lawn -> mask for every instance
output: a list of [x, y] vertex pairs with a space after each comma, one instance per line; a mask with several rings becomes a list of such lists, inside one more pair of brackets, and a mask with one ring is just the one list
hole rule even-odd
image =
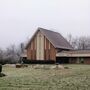
[[[64, 65], [65, 67], [69, 67], [69, 69], [57, 69], [59, 70], [53, 69], [47, 69], [49, 68], [42, 69], [38, 69], [32, 68], [32, 65], [29, 65], [29, 67], [21, 68], [16, 68], [12, 66], [10, 66], [6, 65], [8, 66], [3, 66], [3, 73], [7, 75], [7, 76], [4, 77], [0, 77], [0, 90], [90, 90], [90, 65]], [[52, 65], [46, 65], [46, 67], [50, 67]]]

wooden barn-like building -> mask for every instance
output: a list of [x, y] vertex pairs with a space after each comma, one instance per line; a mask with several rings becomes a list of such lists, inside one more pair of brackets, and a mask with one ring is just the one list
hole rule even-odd
[[27, 53], [27, 59], [32, 60], [52, 60], [56, 61], [56, 54], [61, 51], [66, 50], [64, 51], [72, 50], [72, 47], [71, 46], [66, 40], [63, 36], [56, 32], [55, 32], [41, 28], [38, 28], [38, 29], [33, 36], [29, 42], [26, 47]]
[[[69, 43], [62, 35], [56, 32], [49, 30], [41, 28], [38, 28], [37, 30], [32, 37], [26, 46], [26, 57], [27, 59], [25, 60], [30, 61], [54, 61], [56, 64], [56, 62], [61, 63], [77, 63], [80, 58], [81, 61], [81, 58], [85, 58], [87, 61], [85, 61], [88, 63], [90, 63], [90, 60], [88, 59], [88, 61], [87, 59], [88, 58], [89, 58], [89, 56], [90, 55], [88, 55], [83, 51], [81, 52], [82, 51], [77, 51], [73, 50], [72, 46]], [[83, 52], [85, 53], [83, 54], [82, 54]]]

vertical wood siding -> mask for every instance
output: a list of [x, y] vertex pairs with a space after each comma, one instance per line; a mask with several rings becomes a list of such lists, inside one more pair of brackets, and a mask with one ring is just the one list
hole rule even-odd
[[45, 60], [56, 60], [56, 50], [53, 45], [49, 42], [49, 41], [45, 36], [45, 41], [44, 39], [45, 43]]
[[34, 37], [29, 45], [29, 47], [27, 49], [27, 59], [34, 60], [56, 60], [56, 49], [54, 47], [44, 35], [39, 32], [38, 31], [37, 35], [34, 36], [36, 37]]
[[39, 31], [36, 38], [37, 38], [36, 48], [37, 46], [37, 51], [36, 56], [37, 58], [35, 59], [40, 60], [44, 60], [44, 37]]

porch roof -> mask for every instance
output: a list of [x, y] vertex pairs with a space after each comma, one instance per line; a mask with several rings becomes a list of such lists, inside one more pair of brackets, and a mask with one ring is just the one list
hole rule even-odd
[[90, 50], [75, 50], [71, 51], [63, 51], [56, 54], [56, 57], [90, 57]]

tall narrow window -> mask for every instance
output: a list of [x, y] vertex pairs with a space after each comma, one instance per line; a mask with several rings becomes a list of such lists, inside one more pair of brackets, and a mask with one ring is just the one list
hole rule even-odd
[[46, 37], [45, 39], [45, 51], [46, 49]]
[[49, 43], [49, 51], [50, 49], [50, 41]]

